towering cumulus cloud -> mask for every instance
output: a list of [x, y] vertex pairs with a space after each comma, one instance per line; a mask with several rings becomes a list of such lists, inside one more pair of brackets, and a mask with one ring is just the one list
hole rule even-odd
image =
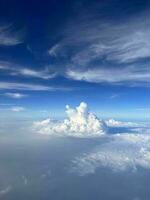
[[98, 119], [94, 114], [88, 111], [87, 104], [83, 102], [81, 102], [79, 106], [74, 109], [67, 105], [66, 108], [67, 118], [60, 122], [52, 120], [49, 118], [45, 120], [41, 121], [34, 122], [33, 126], [34, 130], [38, 132], [38, 133], [52, 135], [58, 135], [63, 136], [65, 135], [77, 137], [88, 137], [99, 136], [103, 135], [106, 131], [106, 126], [104, 121]]

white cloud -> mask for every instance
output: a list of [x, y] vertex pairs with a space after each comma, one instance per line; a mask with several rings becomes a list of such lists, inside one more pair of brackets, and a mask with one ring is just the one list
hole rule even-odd
[[107, 139], [107, 142], [94, 149], [90, 152], [80, 156], [73, 160], [73, 166], [72, 170], [77, 172], [81, 175], [85, 175], [90, 173], [94, 173], [97, 169], [101, 167], [105, 167], [110, 169], [116, 172], [119, 171], [126, 171], [124, 170], [134, 171], [138, 170], [139, 167], [143, 168], [150, 169], [150, 145], [149, 147], [150, 139], [150, 135], [142, 134], [118, 134], [113, 136], [109, 136], [109, 142]]
[[9, 90], [22, 90], [37, 91], [57, 91], [55, 90], [63, 91], [67, 91], [72, 89], [70, 88], [65, 87], [49, 86], [34, 84], [23, 83], [9, 82], [0, 82], [0, 90], [8, 89]]
[[121, 96], [118, 94], [112, 94], [110, 97], [110, 99], [115, 99]]
[[141, 123], [129, 122], [118, 121], [113, 119], [108, 119], [110, 120], [106, 120], [105, 123], [106, 123], [108, 127], [140, 127], [144, 125], [144, 124]]
[[62, 122], [57, 122], [53, 120], [49, 119], [44, 120], [42, 121], [34, 122], [33, 127], [33, 129], [37, 132], [42, 134], [55, 135], [64, 136], [64, 135], [68, 136], [79, 137], [94, 137], [103, 135], [106, 131], [106, 127], [105, 122], [104, 122], [100, 120], [92, 113], [88, 111], [86, 102], [85, 104], [83, 101], [79, 106], [74, 109], [70, 108], [67, 104], [66, 109], [66, 111], [68, 118], [64, 119], [64, 121]]
[[12, 24], [8, 24], [10, 25], [1, 25], [0, 28], [0, 45], [7, 46], [12, 46], [17, 45], [21, 43], [23, 43], [23, 41], [24, 35], [23, 30], [14, 30], [14, 28]]
[[68, 69], [67, 74], [66, 72], [67, 77], [68, 77], [75, 80], [81, 80], [89, 82], [101, 83], [118, 84], [124, 84], [133, 86], [136, 85], [144, 85], [149, 86], [150, 84], [150, 71], [148, 66], [136, 66], [132, 65], [132, 66], [123, 67], [117, 68], [119, 67], [113, 68], [105, 67], [93, 68], [80, 70], [78, 69]]
[[24, 68], [20, 68], [22, 69], [18, 69], [12, 73], [14, 74], [12, 75], [19, 75], [19, 74], [24, 76], [31, 77], [46, 79], [50, 79], [55, 77], [56, 75], [56, 73], [53, 73], [51, 72], [47, 69], [46, 69], [42, 71], [37, 71], [32, 69]]
[[48, 79], [54, 78], [56, 75], [56, 73], [51, 71], [47, 66], [44, 70], [37, 70], [29, 68], [27, 68], [20, 66], [17, 65], [9, 62], [1, 61], [0, 64], [0, 70], [2, 70], [6, 72], [8, 74], [13, 76], [17, 76], [19, 75], [24, 76], [29, 78], [31, 77], [35, 78]]
[[60, 49], [61, 49], [61, 45], [60, 44], [56, 44], [50, 48], [48, 52], [50, 56], [55, 57], [57, 57], [57, 55]]
[[23, 175], [22, 178], [23, 184], [26, 185], [27, 185], [29, 181], [28, 181], [27, 177]]
[[9, 93], [5, 93], [4, 95], [10, 97], [10, 98], [19, 99], [23, 98], [27, 96], [26, 94], [19, 93], [15, 93], [7, 92]]
[[21, 112], [25, 110], [25, 108], [23, 107], [17, 106], [15, 106], [9, 109], [13, 112]]
[[[149, 62], [150, 54], [150, 18], [148, 12], [141, 13], [133, 15], [126, 19], [120, 19], [116, 21], [103, 19], [101, 15], [95, 15], [84, 13], [75, 19], [70, 21], [63, 31], [63, 38], [60, 43], [55, 46], [51, 50], [51, 54], [59, 56], [63, 52], [69, 50], [70, 53], [67, 65], [66, 62], [62, 74], [66, 77], [71, 79], [76, 80], [98, 83], [120, 84], [124, 85], [133, 86], [150, 86], [150, 72], [149, 68], [150, 60]], [[55, 52], [55, 47], [57, 50]], [[56, 48], [57, 46], [60, 48]], [[73, 51], [70, 49], [74, 49]]]
[[11, 106], [15, 104], [9, 103], [0, 103], [0, 106]]
[[[107, 61], [112, 61], [118, 63], [126, 63], [133, 62], [139, 59], [144, 58], [150, 57], [149, 45], [150, 37], [150, 31], [149, 24], [150, 26], [149, 17], [149, 13], [144, 12], [143, 14], [136, 15], [129, 19], [125, 20], [120, 19], [117, 22], [112, 20], [103, 20], [101, 16], [96, 15], [96, 16], [90, 14], [83, 19], [81, 19], [81, 16], [71, 23], [65, 31], [65, 37], [64, 42], [68, 45], [76, 45], [83, 44], [84, 48], [82, 48], [74, 55], [72, 60], [74, 64], [84, 65], [87, 64], [93, 60], [99, 58], [105, 59]], [[73, 25], [76, 24], [76, 26]]]
[[38, 121], [34, 122], [33, 126], [33, 130], [39, 133], [44, 134], [50, 135], [65, 136], [87, 137], [91, 137], [100, 136], [107, 132], [108, 133], [112, 131], [111, 127], [112, 128], [116, 128], [117, 133], [119, 133], [120, 128], [128, 128], [128, 131], [136, 133], [141, 133], [139, 132], [147, 133], [150, 129], [150, 125], [149, 123], [141, 122], [118, 121], [113, 119], [106, 120], [104, 121], [99, 119], [92, 113], [88, 111], [87, 104], [83, 102], [80, 105], [74, 109], [70, 108], [67, 104], [66, 108], [67, 118], [62, 121], [58, 121], [50, 119], [50, 118], [40, 121]]
[[0, 196], [2, 196], [8, 193], [12, 190], [12, 187], [11, 186], [7, 186], [7, 187], [1, 190], [0, 191]]

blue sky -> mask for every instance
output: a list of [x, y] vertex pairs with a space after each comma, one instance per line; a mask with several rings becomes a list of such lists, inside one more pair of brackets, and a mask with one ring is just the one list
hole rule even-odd
[[76, 1], [63, 0], [59, 1], [54, 0], [52, 1], [2, 0], [0, 2], [0, 103], [1, 117], [12, 118], [18, 117], [37, 118], [43, 117], [50, 115], [53, 117], [63, 117], [66, 103], [74, 106], [78, 105], [81, 101], [85, 101], [94, 112], [103, 118], [111, 117], [129, 119], [129, 118], [142, 120], [149, 119], [150, 107], [150, 11], [150, 2], [145, 0], [121, 1], [117, 0], [91, 1], [84, 0]]

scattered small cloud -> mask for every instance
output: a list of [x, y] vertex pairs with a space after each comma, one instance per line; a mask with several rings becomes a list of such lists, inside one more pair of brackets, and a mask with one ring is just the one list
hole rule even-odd
[[25, 35], [23, 30], [16, 30], [13, 25], [14, 24], [8, 24], [6, 25], [0, 25], [0, 46], [12, 46], [17, 45], [23, 43], [24, 39], [24, 35]]
[[23, 175], [22, 178], [23, 184], [25, 185], [29, 184], [27, 183], [29, 182], [27, 177]]
[[53, 57], [57, 57], [58, 54], [60, 49], [61, 49], [61, 45], [58, 43], [56, 44], [49, 49], [48, 51], [49, 55]]
[[146, 112], [150, 112], [150, 108], [148, 107], [146, 108], [136, 108], [136, 111]]
[[19, 90], [23, 91], [21, 90], [30, 91], [70, 91], [71, 89], [72, 88], [66, 87], [50, 86], [43, 85], [37, 84], [22, 83], [14, 82], [0, 82], [0, 90]]
[[20, 112], [25, 111], [25, 108], [23, 108], [25, 107], [15, 106], [9, 109], [13, 112]]
[[55, 77], [56, 75], [56, 73], [53, 73], [48, 70], [48, 68], [46, 68], [46, 69], [42, 71], [38, 71], [31, 69], [25, 68], [21, 68], [21, 69], [13, 73], [13, 75], [20, 75], [18, 74], [28, 77], [32, 77], [46, 79], [50, 79]]
[[143, 126], [143, 124], [142, 123], [128, 122], [122, 121], [118, 121], [114, 119], [108, 119], [110, 120], [106, 120], [105, 123], [106, 123], [108, 127], [136, 127]]
[[3, 94], [8, 97], [16, 99], [20, 99], [28, 96], [26, 94], [18, 93], [13, 93], [10, 92]]
[[12, 186], [7, 186], [7, 187], [1, 190], [0, 191], [0, 196], [2, 196], [8, 193], [12, 190]]
[[9, 103], [0, 103], [0, 106], [13, 106], [15, 104]]
[[1, 70], [12, 76], [21, 76], [19, 75], [29, 78], [38, 78], [47, 80], [48, 79], [54, 78], [56, 76], [56, 72], [52, 72], [48, 67], [45, 67], [44, 70], [36, 70], [32, 68], [22, 67], [24, 66], [19, 66], [16, 64], [9, 62], [1, 61], [0, 64], [0, 70]]
[[110, 99], [115, 99], [121, 96], [118, 94], [112, 94], [110, 97]]

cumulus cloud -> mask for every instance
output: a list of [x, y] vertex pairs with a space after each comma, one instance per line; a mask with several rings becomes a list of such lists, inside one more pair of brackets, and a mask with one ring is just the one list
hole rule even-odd
[[110, 169], [116, 172], [120, 171], [131, 170], [129, 171], [134, 171], [138, 170], [139, 166], [141, 168], [150, 169], [150, 145], [149, 147], [150, 139], [150, 135], [146, 134], [118, 134], [113, 136], [109, 136], [109, 141], [94, 149], [90, 152], [84, 154], [74, 159], [72, 165], [73, 163], [72, 171], [77, 172], [81, 175], [85, 175], [87, 174], [94, 173], [97, 169], [101, 167], [105, 167]]
[[[87, 137], [93, 137], [102, 135], [107, 132], [108, 134], [110, 133], [111, 134], [112, 129], [110, 128], [117, 128], [117, 133], [121, 132], [119, 131], [121, 130], [118, 128], [128, 128], [124, 130], [125, 131], [127, 131], [137, 133], [144, 132], [142, 133], [147, 133], [150, 129], [150, 125], [149, 123], [141, 122], [118, 121], [114, 119], [105, 120], [101, 120], [88, 110], [87, 104], [83, 102], [81, 102], [79, 106], [74, 109], [67, 105], [66, 110], [67, 118], [62, 121], [57, 121], [50, 118], [40, 121], [35, 121], [33, 125], [33, 129], [37, 132], [43, 134], [64, 136], [64, 135], [68, 136]], [[121, 131], [122, 133], [123, 129]]]
[[59, 122], [52, 120], [49, 118], [45, 120], [41, 121], [34, 122], [33, 127], [35, 131], [42, 134], [55, 135], [64, 136], [64, 135], [76, 137], [88, 137], [99, 136], [103, 135], [106, 131], [106, 125], [104, 121], [100, 120], [92, 113], [88, 111], [87, 104], [83, 102], [81, 102], [79, 106], [74, 109], [67, 105], [66, 108], [66, 110], [67, 118], [62, 121], [64, 122]]

